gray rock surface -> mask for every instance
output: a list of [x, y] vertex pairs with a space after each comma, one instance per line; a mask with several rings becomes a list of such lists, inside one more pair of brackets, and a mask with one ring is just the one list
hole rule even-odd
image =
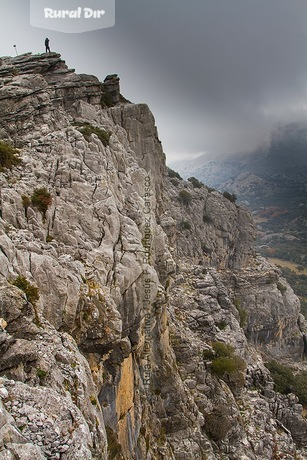
[[[194, 188], [191, 183], [167, 177], [165, 158], [152, 114], [146, 104], [132, 104], [120, 97], [118, 76], [109, 76], [102, 84], [96, 77], [75, 74], [56, 53], [29, 55], [0, 59], [0, 138], [18, 147], [22, 164], [0, 173], [0, 428], [3, 440], [0, 450], [3, 459], [60, 459], [64, 460], [143, 459], [197, 460], [291, 458], [303, 459], [306, 454], [306, 422], [296, 395], [279, 395], [263, 362], [267, 357], [294, 361], [302, 370], [303, 335], [306, 329], [297, 297], [276, 268], [254, 252], [255, 227], [248, 211], [208, 187]], [[218, 376], [212, 370], [215, 341], [230, 345], [240, 371]], [[44, 187], [52, 198], [45, 212], [40, 211], [32, 199], [34, 191]], [[21, 279], [27, 279], [22, 289], [16, 286]], [[31, 296], [36, 287], [39, 298]]]

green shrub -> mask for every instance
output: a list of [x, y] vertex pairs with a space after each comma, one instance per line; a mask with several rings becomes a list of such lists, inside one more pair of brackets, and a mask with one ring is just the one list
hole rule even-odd
[[204, 349], [202, 353], [204, 361], [212, 361], [214, 359], [215, 355], [212, 349]]
[[220, 357], [213, 360], [210, 367], [212, 374], [223, 380], [228, 384], [231, 389], [236, 391], [244, 386], [245, 382], [245, 374], [246, 366], [244, 360], [239, 357], [235, 355], [231, 357]]
[[237, 371], [237, 367], [234, 359], [233, 358], [225, 357], [220, 357], [214, 359], [211, 365], [211, 370], [213, 374], [219, 377], [224, 377], [225, 373], [232, 374], [236, 372]]
[[233, 203], [237, 200], [237, 198], [235, 194], [232, 194], [226, 191], [224, 191], [223, 194], [223, 196], [229, 200]]
[[36, 372], [37, 376], [41, 379], [47, 376], [48, 374], [48, 372], [42, 369], [38, 368]]
[[179, 193], [178, 197], [181, 202], [182, 203], [186, 206], [188, 206], [192, 200], [192, 196], [191, 195], [187, 190], [183, 189], [179, 192]]
[[264, 365], [269, 369], [270, 373], [275, 385], [275, 390], [283, 394], [294, 393], [298, 397], [301, 404], [305, 406], [307, 405], [307, 371], [300, 371], [294, 374], [292, 369], [275, 361], [276, 360], [272, 360]]
[[213, 441], [218, 442], [224, 439], [229, 431], [232, 427], [232, 421], [230, 406], [220, 404], [214, 408], [212, 412], [208, 414], [205, 414], [205, 422], [206, 431], [209, 436]]
[[5, 169], [12, 169], [13, 166], [16, 166], [21, 163], [21, 159], [17, 156], [18, 152], [18, 150], [13, 147], [9, 144], [3, 141], [0, 141], [0, 172], [1, 172]]
[[212, 220], [210, 216], [205, 212], [203, 214], [203, 223], [208, 224], [212, 222]]
[[175, 171], [168, 167], [167, 168], [167, 172], [169, 177], [174, 178], [176, 178], [182, 180], [182, 179], [179, 173]]
[[241, 328], [243, 328], [246, 326], [248, 318], [248, 313], [245, 308], [244, 309], [241, 305], [241, 301], [239, 298], [235, 298], [233, 301], [233, 303], [235, 306], [239, 314], [239, 323]]
[[24, 292], [26, 296], [28, 301], [34, 305], [36, 304], [36, 303], [39, 299], [38, 288], [33, 285], [31, 285], [27, 279], [23, 276], [19, 276], [11, 283], [20, 289]]
[[246, 326], [248, 318], [248, 313], [243, 307], [239, 307], [237, 308], [239, 315], [239, 323], [241, 328], [244, 328]]
[[237, 308], [241, 306], [241, 302], [240, 298], [237, 297], [233, 299], [233, 303], [235, 306]]
[[170, 181], [173, 185], [177, 187], [179, 185], [179, 181], [175, 178], [171, 178]]
[[295, 378], [292, 371], [289, 367], [282, 365], [274, 360], [270, 360], [272, 361], [265, 363], [265, 366], [269, 369], [272, 378], [274, 382], [276, 391], [283, 394], [287, 394], [294, 391], [295, 383]]
[[282, 295], [286, 292], [287, 288], [285, 285], [280, 282], [277, 282], [277, 288], [281, 293]]
[[201, 188], [203, 185], [203, 183], [198, 180], [198, 179], [193, 176], [189, 178], [188, 177], [188, 182], [189, 180], [192, 184], [194, 188]]
[[223, 320], [221, 321], [216, 324], [217, 326], [220, 330], [224, 330], [226, 328], [227, 324], [227, 322]]
[[26, 195], [22, 195], [22, 202], [23, 206], [25, 209], [26, 211], [27, 209], [30, 205], [31, 203], [31, 199]]
[[35, 189], [32, 196], [31, 197], [31, 201], [32, 205], [38, 209], [42, 214], [44, 219], [45, 219], [46, 212], [48, 208], [51, 204], [52, 202], [52, 198], [50, 194], [46, 188], [41, 188], [39, 189]]
[[109, 145], [109, 141], [112, 133], [110, 132], [94, 126], [90, 124], [85, 124], [81, 127], [77, 129], [83, 134], [83, 135], [85, 139], [89, 142], [90, 140], [90, 136], [93, 134], [97, 135], [97, 136], [105, 147]]
[[90, 395], [90, 400], [92, 405], [97, 406], [98, 403], [96, 397], [94, 395]]
[[222, 357], [228, 357], [232, 356], [234, 352], [234, 348], [229, 344], [226, 344], [222, 342], [218, 341], [212, 343], [212, 347], [215, 353], [215, 355], [217, 358]]
[[191, 224], [190, 222], [186, 220], [182, 220], [180, 224], [181, 229], [184, 230], [190, 230], [191, 228]]
[[307, 373], [306, 371], [302, 371], [295, 375], [295, 381], [294, 392], [297, 396], [299, 399], [299, 401], [302, 405], [307, 406]]
[[212, 374], [224, 380], [228, 384], [231, 389], [236, 391], [244, 386], [245, 380], [245, 373], [246, 365], [243, 359], [238, 356], [234, 354], [234, 350], [231, 345], [220, 342], [212, 342], [212, 347], [215, 353], [215, 357], [213, 359], [210, 367]]

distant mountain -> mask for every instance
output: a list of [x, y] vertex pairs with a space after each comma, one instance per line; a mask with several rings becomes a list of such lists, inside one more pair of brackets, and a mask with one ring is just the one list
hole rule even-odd
[[[185, 179], [194, 176], [208, 186], [224, 191], [226, 190], [236, 195], [239, 202], [246, 204], [254, 213], [255, 217], [258, 221], [262, 236], [259, 241], [259, 245], [265, 255], [275, 251], [275, 255], [300, 264], [307, 264], [307, 122], [297, 122], [281, 126], [273, 133], [269, 144], [249, 154], [221, 155], [214, 156], [205, 154], [191, 161], [172, 162], [169, 166], [179, 172]], [[289, 250], [289, 238], [297, 243]]]
[[185, 179], [193, 175], [209, 186], [222, 190], [229, 186], [231, 192], [236, 192], [240, 201], [248, 200], [252, 209], [257, 208], [261, 205], [277, 204], [284, 201], [289, 204], [288, 196], [291, 204], [296, 197], [299, 202], [306, 202], [307, 172], [307, 123], [302, 122], [285, 125], [279, 128], [272, 134], [270, 144], [251, 153], [247, 154], [240, 153], [231, 155], [221, 154], [214, 157], [212, 154], [204, 154], [197, 158], [190, 161], [170, 162], [170, 168], [177, 170]]
[[238, 159], [237, 156], [232, 156], [231, 159], [221, 155], [215, 158], [209, 157], [205, 154], [191, 161], [172, 162], [169, 166], [177, 171], [186, 179], [191, 176], [194, 176], [203, 181], [207, 185], [219, 189], [223, 183], [238, 176], [244, 169], [244, 165], [243, 160]]

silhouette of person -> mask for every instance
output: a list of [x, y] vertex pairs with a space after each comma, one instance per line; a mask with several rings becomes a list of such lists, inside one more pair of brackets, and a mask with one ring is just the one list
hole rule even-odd
[[46, 53], [48, 52], [52, 52], [50, 51], [49, 42], [49, 38], [46, 38], [45, 41]]

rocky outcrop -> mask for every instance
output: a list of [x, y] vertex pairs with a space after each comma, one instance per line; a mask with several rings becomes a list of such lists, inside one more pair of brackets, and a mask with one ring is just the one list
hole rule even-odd
[[165, 231], [171, 239], [172, 233], [176, 234], [177, 255], [181, 258], [188, 257], [192, 262], [207, 266], [214, 266], [219, 269], [232, 269], [241, 268], [249, 265], [254, 253], [255, 228], [250, 213], [245, 209], [235, 205], [228, 199], [216, 191], [206, 187], [196, 188], [189, 182], [168, 179], [168, 185], [170, 205], [170, 212], [175, 226], [171, 227], [166, 219]]
[[1, 90], [0, 94], [1, 114], [0, 126], [7, 135], [11, 136], [15, 143], [19, 141], [24, 145], [18, 134], [22, 130], [24, 134], [34, 132], [38, 126], [51, 122], [49, 128], [50, 132], [55, 131], [57, 126], [68, 124], [61, 109], [69, 110], [76, 103], [82, 101], [86, 102], [96, 107], [108, 107], [116, 104], [120, 101], [119, 86], [119, 77], [111, 76], [102, 83], [94, 76], [82, 74], [77, 76], [73, 69], [69, 69], [58, 53], [50, 53], [42, 55], [34, 55], [28, 53], [14, 58], [2, 58], [0, 69]]
[[119, 82], [120, 80], [117, 74], [113, 74], [105, 77], [103, 84], [103, 87], [106, 93], [109, 97], [109, 104], [107, 105], [114, 105], [120, 102], [122, 98], [120, 94], [120, 86]]
[[1, 290], [1, 317], [6, 317], [7, 325], [0, 335], [1, 349], [1, 374], [7, 376], [0, 381], [5, 390], [3, 402], [6, 409], [12, 415], [17, 427], [25, 439], [38, 446], [46, 458], [65, 458], [92, 458], [92, 454], [96, 451], [97, 455], [106, 452], [106, 435], [102, 416], [98, 401], [97, 389], [93, 382], [90, 366], [78, 349], [76, 344], [70, 335], [58, 332], [38, 314], [19, 289], [10, 285], [2, 285]]
[[[111, 76], [101, 83], [93, 76], [75, 75], [55, 53], [33, 56], [29, 54], [14, 58], [3, 58], [0, 70], [1, 139], [18, 146], [22, 164], [0, 173], [1, 201], [0, 241], [0, 395], [2, 399], [0, 427], [8, 436], [0, 446], [2, 458], [98, 459], [251, 459], [273, 458], [282, 453], [287, 460], [304, 454], [306, 420], [301, 416], [302, 408], [292, 396], [281, 396], [273, 391], [273, 384], [260, 353], [299, 361], [303, 350], [304, 323], [297, 299], [276, 268], [256, 255], [253, 248], [255, 229], [249, 212], [206, 186], [195, 189], [191, 183], [167, 178], [164, 155], [152, 114], [146, 104], [132, 104], [119, 96], [118, 76]], [[238, 371], [219, 375], [212, 370], [215, 342], [225, 344]], [[45, 198], [40, 206], [33, 197], [43, 190]]]

